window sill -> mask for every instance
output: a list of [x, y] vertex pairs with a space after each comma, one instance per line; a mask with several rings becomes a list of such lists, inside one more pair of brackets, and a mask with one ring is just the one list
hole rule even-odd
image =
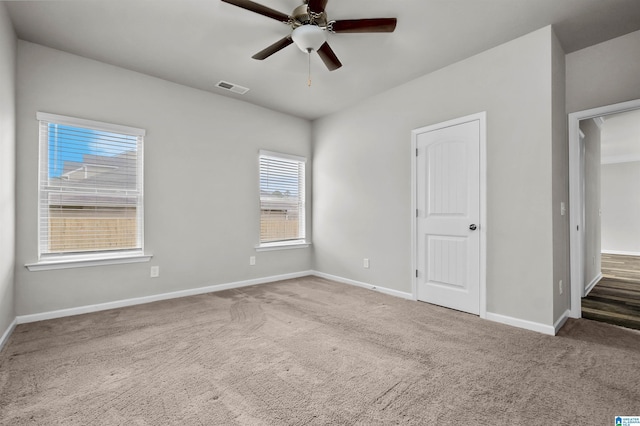
[[26, 264], [25, 267], [30, 271], [40, 271], [62, 269], [76, 268], [108, 265], [132, 263], [149, 262], [153, 255], [141, 254], [135, 254], [124, 254], [109, 256], [84, 256], [62, 257], [51, 258], [34, 263]]
[[308, 248], [312, 243], [307, 241], [295, 240], [297, 241], [285, 242], [264, 243], [255, 246], [256, 251], [260, 252], [261, 251], [284, 250], [291, 249]]

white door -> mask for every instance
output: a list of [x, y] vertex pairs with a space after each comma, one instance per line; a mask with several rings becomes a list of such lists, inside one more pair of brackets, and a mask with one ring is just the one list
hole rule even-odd
[[479, 315], [480, 304], [480, 120], [475, 120], [460, 124], [417, 132], [415, 141], [417, 150], [416, 179], [416, 211], [417, 298], [423, 301]]

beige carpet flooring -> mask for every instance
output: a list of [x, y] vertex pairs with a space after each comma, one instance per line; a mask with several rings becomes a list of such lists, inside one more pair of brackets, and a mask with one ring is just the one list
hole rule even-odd
[[309, 425], [331, 424], [388, 425], [613, 425], [615, 415], [640, 415], [640, 333], [588, 320], [570, 320], [556, 338], [498, 324], [458, 312], [313, 277], [299, 279], [18, 326], [0, 356], [0, 425]]

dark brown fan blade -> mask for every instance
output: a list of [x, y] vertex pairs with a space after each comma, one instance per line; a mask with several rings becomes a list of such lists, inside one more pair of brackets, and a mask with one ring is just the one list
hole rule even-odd
[[259, 52], [252, 56], [252, 59], [263, 60], [293, 43], [291, 36], [289, 35], [280, 40]]
[[327, 42], [325, 42], [318, 50], [317, 52], [320, 57], [329, 70], [332, 71], [337, 69], [343, 66]]
[[283, 22], [289, 22], [289, 16], [285, 14], [270, 8], [257, 3], [253, 2], [249, 0], [220, 0], [222, 1], [242, 8], [262, 15]]
[[308, 0], [308, 7], [311, 11], [319, 14], [325, 11], [325, 8], [328, 0]]
[[376, 18], [374, 19], [340, 20], [333, 23], [332, 30], [336, 33], [359, 33], [382, 32], [393, 32], [396, 26], [397, 20], [396, 18]]

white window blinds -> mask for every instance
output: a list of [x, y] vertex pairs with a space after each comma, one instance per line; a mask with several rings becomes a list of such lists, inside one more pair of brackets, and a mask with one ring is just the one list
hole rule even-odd
[[55, 255], [102, 254], [126, 251], [143, 252], [143, 172], [142, 151], [145, 130], [43, 113], [38, 113], [40, 128], [39, 215], [39, 254], [41, 258]]
[[305, 240], [305, 168], [306, 158], [264, 151], [260, 151], [259, 159], [260, 193], [260, 243], [274, 243], [279, 242], [288, 243]]

